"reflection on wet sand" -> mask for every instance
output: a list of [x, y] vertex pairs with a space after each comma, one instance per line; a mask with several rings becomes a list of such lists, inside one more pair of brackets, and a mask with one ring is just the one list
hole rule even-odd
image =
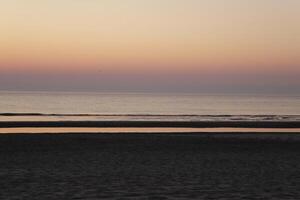
[[300, 128], [0, 128], [0, 134], [11, 133], [69, 133], [233, 133], [290, 133], [300, 133]]

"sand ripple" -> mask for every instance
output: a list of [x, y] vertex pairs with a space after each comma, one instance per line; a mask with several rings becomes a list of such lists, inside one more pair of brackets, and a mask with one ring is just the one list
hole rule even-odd
[[116, 135], [77, 134], [73, 135], [6, 135], [0, 136], [0, 182], [1, 186], [0, 199], [234, 199], [297, 199], [300, 195], [300, 141], [298, 136], [280, 137], [264, 137], [244, 138], [231, 136], [215, 137], [196, 135], [148, 135]]

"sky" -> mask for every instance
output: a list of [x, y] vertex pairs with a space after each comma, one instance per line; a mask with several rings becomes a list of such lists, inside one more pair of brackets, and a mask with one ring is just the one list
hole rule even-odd
[[57, 90], [142, 91], [151, 90], [204, 92], [215, 91], [244, 91], [300, 92], [300, 0], [150, 0], [25, 0], [1, 0], [0, 5], [0, 90]]

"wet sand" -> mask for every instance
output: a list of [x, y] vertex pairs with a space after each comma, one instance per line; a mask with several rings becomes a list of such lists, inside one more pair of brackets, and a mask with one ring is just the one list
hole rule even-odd
[[300, 134], [279, 134], [223, 133], [179, 134], [123, 134], [6, 134], [0, 135], [0, 182], [1, 188], [0, 199], [139, 199], [298, 199], [300, 195]]
[[190, 128], [244, 128], [300, 128], [300, 121], [138, 121], [133, 121], [0, 121], [0, 128], [9, 128], [32, 127], [36, 128], [47, 127], [91, 127], [89, 128], [98, 127], [112, 127], [116, 128], [121, 127], [125, 128], [132, 127], [136, 128], [141, 127], [157, 127]]

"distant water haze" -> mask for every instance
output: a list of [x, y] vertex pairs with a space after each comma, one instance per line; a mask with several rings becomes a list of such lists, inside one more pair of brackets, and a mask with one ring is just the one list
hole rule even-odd
[[161, 71], [160, 72], [148, 70], [147, 72], [143, 71], [117, 71], [99, 68], [98, 70], [83, 72], [69, 71], [63, 70], [59, 72], [42, 72], [38, 70], [34, 71], [4, 72], [0, 74], [0, 90], [19, 91], [65, 91], [106, 92], [136, 92], [189, 93], [226, 93], [231, 94], [235, 93], [244, 94], [258, 93], [265, 94], [300, 94], [300, 80], [299, 82], [300, 73], [288, 73], [284, 72], [278, 73], [259, 72], [243, 73], [226, 71], [206, 72], [177, 70]]

